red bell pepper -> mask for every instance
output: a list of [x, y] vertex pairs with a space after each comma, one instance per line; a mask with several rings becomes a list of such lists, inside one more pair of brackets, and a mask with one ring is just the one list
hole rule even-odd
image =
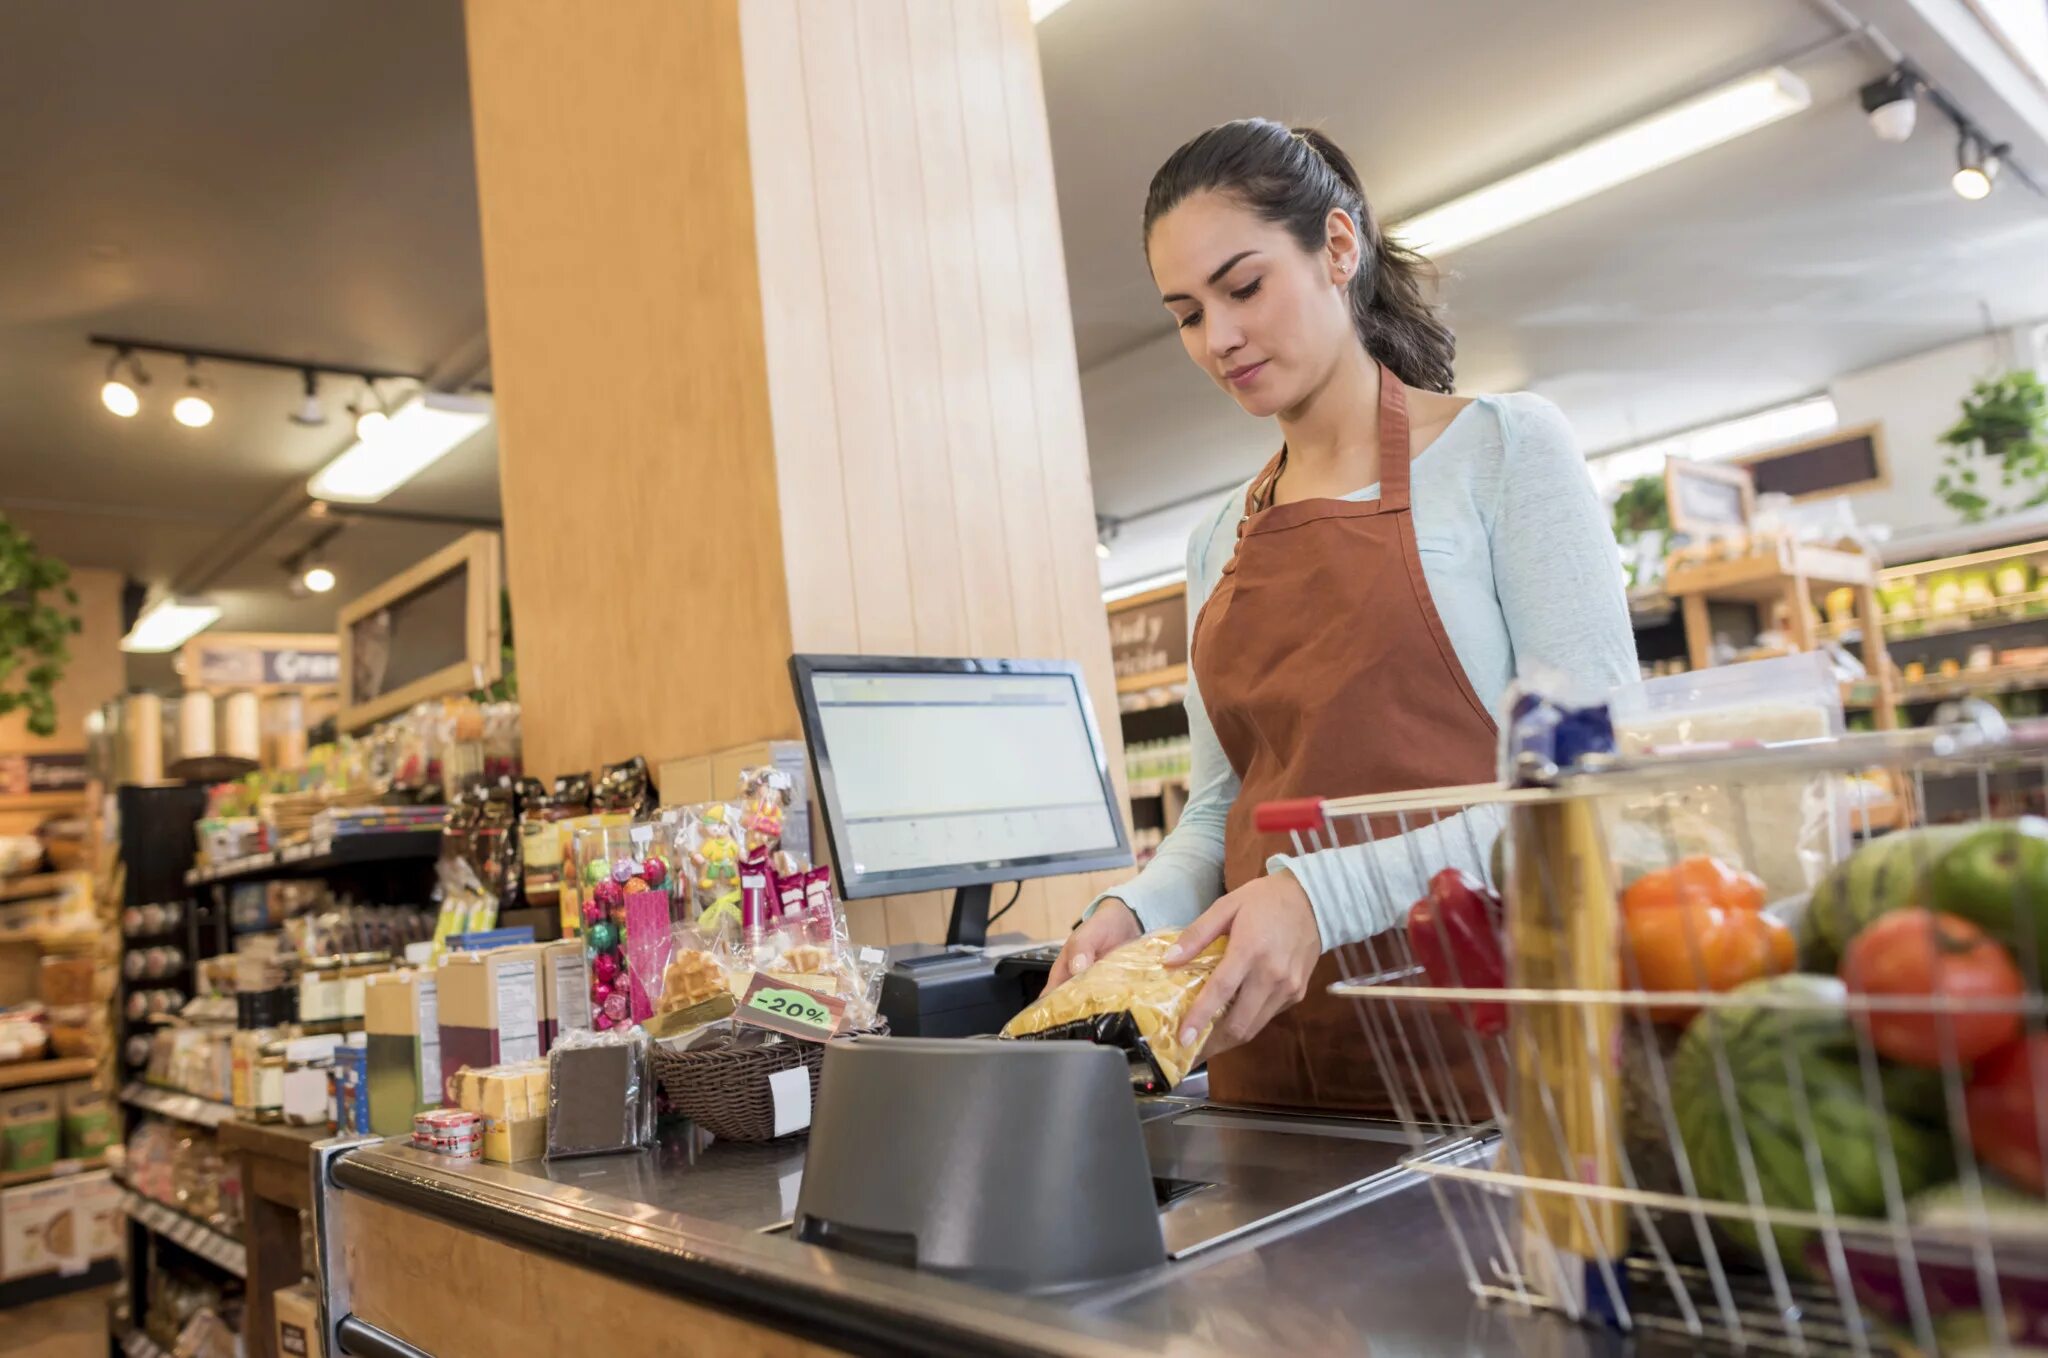
[[[1504, 989], [1506, 984], [1506, 966], [1501, 940], [1504, 912], [1500, 898], [1479, 880], [1456, 868], [1445, 868], [1431, 879], [1428, 893], [1412, 905], [1407, 919], [1410, 944], [1433, 987], [1468, 989]], [[1503, 1003], [1457, 1004], [1460, 1020], [1480, 1035], [1497, 1035], [1507, 1027], [1507, 1006]]]

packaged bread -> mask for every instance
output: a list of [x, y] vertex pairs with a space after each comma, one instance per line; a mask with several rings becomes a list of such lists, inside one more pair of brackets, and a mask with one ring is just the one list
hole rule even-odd
[[1040, 1040], [1077, 1039], [1118, 1047], [1130, 1057], [1133, 1082], [1143, 1093], [1173, 1088], [1188, 1074], [1210, 1032], [1206, 1025], [1191, 1044], [1180, 1043], [1179, 1032], [1200, 991], [1224, 953], [1227, 940], [1219, 939], [1185, 965], [1168, 968], [1162, 959], [1180, 933], [1177, 929], [1150, 932], [1116, 949], [1029, 1006], [1002, 1029], [1002, 1037]]

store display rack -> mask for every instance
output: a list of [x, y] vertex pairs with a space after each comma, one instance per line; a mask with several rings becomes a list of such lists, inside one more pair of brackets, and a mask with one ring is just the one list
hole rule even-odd
[[71, 1274], [54, 1272], [36, 1275], [0, 1284], [0, 1311], [77, 1291], [106, 1286], [121, 1281], [122, 1265], [119, 1259], [109, 1258], [96, 1261], [83, 1271]]
[[73, 1175], [106, 1167], [107, 1162], [104, 1155], [89, 1157], [60, 1160], [45, 1168], [37, 1170], [0, 1173], [0, 1188], [10, 1188]]
[[246, 1250], [243, 1244], [200, 1221], [124, 1186], [122, 1193], [122, 1208], [128, 1217], [159, 1237], [167, 1239], [239, 1278], [245, 1277], [247, 1272]]
[[437, 829], [372, 832], [336, 838], [333, 842], [293, 845], [187, 871], [183, 876], [187, 887], [288, 876], [310, 876], [344, 868], [432, 860], [439, 856], [442, 831]]
[[121, 1091], [120, 1099], [124, 1105], [208, 1128], [215, 1128], [237, 1117], [233, 1105], [202, 1098], [190, 1094], [158, 1088], [131, 1081]]

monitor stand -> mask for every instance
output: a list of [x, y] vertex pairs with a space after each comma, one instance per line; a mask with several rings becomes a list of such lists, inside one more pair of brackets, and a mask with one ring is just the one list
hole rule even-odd
[[960, 946], [979, 948], [986, 946], [990, 919], [990, 908], [993, 892], [992, 884], [956, 887], [948, 924], [946, 943], [949, 948]]

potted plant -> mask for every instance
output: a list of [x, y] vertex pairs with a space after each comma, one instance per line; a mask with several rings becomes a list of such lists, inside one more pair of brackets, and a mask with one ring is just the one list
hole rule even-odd
[[27, 535], [0, 515], [0, 718], [24, 710], [28, 732], [45, 737], [56, 734], [57, 722], [55, 687], [69, 661], [69, 637], [81, 630], [76, 611], [78, 596], [68, 583], [69, 569], [62, 563], [39, 552]]
[[[2048, 392], [2037, 373], [2020, 370], [1977, 382], [1961, 405], [1961, 419], [1939, 437], [1941, 442], [1956, 450], [1944, 456], [1944, 470], [1934, 483], [1937, 495], [1967, 523], [1979, 522], [1991, 514], [2048, 504]], [[2023, 489], [2027, 495], [2018, 505], [2002, 506], [1992, 496], [1992, 477], [2000, 490]]]
[[1622, 489], [1613, 506], [1612, 522], [1616, 540], [1622, 550], [1625, 579], [1629, 588], [1652, 584], [1661, 579], [1664, 546], [1670, 530], [1670, 523], [1665, 478], [1661, 472], [1638, 477]]

